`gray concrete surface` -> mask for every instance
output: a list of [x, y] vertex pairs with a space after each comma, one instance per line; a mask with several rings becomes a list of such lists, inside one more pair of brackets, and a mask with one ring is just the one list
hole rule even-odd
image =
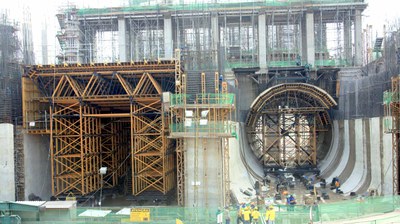
[[12, 124], [0, 124], [0, 142], [1, 150], [0, 148], [1, 153], [0, 158], [0, 201], [15, 201], [15, 190], [14, 167], [14, 133], [13, 128], [14, 128]]
[[338, 150], [340, 136], [339, 133], [339, 122], [337, 121], [333, 121], [332, 128], [332, 140], [327, 154], [324, 159], [317, 165], [320, 167], [318, 167], [321, 171], [321, 175], [325, 175], [329, 176], [330, 174], [325, 173], [329, 170], [331, 170], [330, 166], [335, 166], [337, 162], [336, 159], [340, 158], [343, 151], [344, 150]]
[[[392, 138], [391, 134], [388, 134], [384, 133], [383, 132], [381, 141], [382, 143], [380, 146], [380, 150], [383, 151], [382, 157], [380, 157], [382, 161], [381, 171], [382, 173], [382, 179], [381, 186], [377, 187], [380, 188], [382, 193], [385, 195], [389, 195], [393, 194], [393, 184], [392, 157]], [[384, 121], [381, 118], [380, 122]]]
[[[332, 178], [338, 176], [342, 183], [342, 189], [346, 195], [355, 192], [359, 194], [363, 194], [373, 189], [378, 191], [379, 195], [390, 195], [393, 191], [392, 187], [391, 150], [392, 143], [390, 134], [384, 133], [382, 126], [383, 119], [376, 117], [376, 118], [335, 121], [333, 123], [333, 141], [329, 151], [325, 159], [319, 162], [319, 167], [321, 170], [321, 176], [326, 179], [329, 184], [332, 180]], [[252, 198], [243, 196], [239, 189], [251, 188], [255, 180], [247, 169], [248, 166], [256, 174], [263, 176], [261, 165], [253, 158], [254, 156], [245, 138], [243, 138], [243, 124], [237, 132], [239, 135], [239, 141], [235, 139], [230, 140], [231, 155], [231, 186], [232, 190], [241, 202], [247, 202]], [[243, 150], [245, 160], [243, 160], [240, 155], [240, 150]]]
[[[203, 207], [216, 208], [223, 205], [223, 175], [222, 171], [223, 165], [222, 149], [220, 140], [212, 139], [203, 140], [202, 138], [198, 138], [196, 143], [194, 139], [186, 139], [185, 144], [185, 205], [191, 207]], [[197, 150], [197, 161], [195, 158], [195, 150]], [[195, 168], [196, 160], [197, 162], [197, 174]]]
[[[245, 190], [249, 188], [253, 189], [254, 180], [247, 170], [241, 158], [240, 153], [240, 144], [238, 139], [230, 139], [230, 184], [231, 190], [234, 195], [239, 203], [249, 203], [255, 197], [254, 193], [252, 196], [248, 196], [242, 193], [241, 189]], [[247, 153], [253, 153], [251, 150]]]
[[334, 144], [330, 151], [335, 152], [335, 155], [329, 166], [324, 166], [324, 163], [330, 162], [328, 161], [324, 161], [320, 162], [321, 176], [327, 180], [327, 182], [331, 181], [334, 177], [338, 176], [342, 173], [343, 173], [346, 166], [349, 160], [350, 156], [349, 139], [344, 137], [345, 136], [349, 136], [349, 126], [348, 122], [338, 122], [337, 126], [341, 126], [344, 127], [340, 130], [340, 134], [336, 137], [339, 138], [339, 144]]
[[252, 79], [250, 75], [241, 74], [237, 74], [236, 77], [238, 85], [236, 89], [236, 95], [237, 99], [236, 100], [237, 104], [236, 106], [238, 113], [238, 121], [241, 122], [245, 121], [248, 112], [251, 104], [258, 95], [259, 87], [257, 83]]
[[28, 196], [31, 194], [38, 196], [43, 200], [49, 200], [51, 196], [51, 178], [50, 161], [49, 140], [49, 136], [32, 135], [24, 134], [24, 166], [25, 178], [25, 199], [28, 200]]
[[[363, 144], [365, 133], [364, 134], [363, 124], [361, 119], [358, 119], [350, 123], [350, 130], [354, 131], [354, 138], [349, 138], [352, 143], [354, 140], [354, 146], [350, 148], [354, 153], [352, 161], [350, 163], [354, 165], [345, 168], [351, 169], [350, 176], [346, 178], [343, 178], [342, 183], [341, 189], [346, 193], [351, 192], [356, 192], [365, 179], [366, 178], [367, 164], [365, 156], [366, 156], [365, 148]], [[348, 136], [343, 136], [346, 137]]]
[[[335, 123], [343, 123], [343, 129], [339, 135], [339, 144], [333, 144], [327, 157], [320, 165], [321, 171], [321, 176], [327, 180], [327, 182], [331, 182], [332, 178], [338, 175], [341, 180], [342, 184], [341, 189], [347, 194], [351, 192], [355, 192], [362, 194], [372, 189], [378, 190], [378, 194], [389, 195], [393, 193], [392, 184], [392, 174], [391, 163], [392, 156], [391, 146], [392, 148], [391, 134], [384, 133], [382, 126], [383, 119], [376, 117], [376, 118], [349, 120], [334, 122], [334, 127], [341, 126]], [[342, 153], [339, 160], [338, 158], [340, 150]], [[338, 135], [334, 134], [335, 138]], [[334, 130], [334, 133], [338, 132]]]

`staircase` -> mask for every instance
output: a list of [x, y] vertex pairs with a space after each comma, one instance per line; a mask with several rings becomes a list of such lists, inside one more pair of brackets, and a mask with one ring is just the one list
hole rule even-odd
[[125, 177], [124, 186], [124, 194], [127, 195], [132, 195], [133, 190], [132, 185], [132, 172], [130, 168], [126, 173]]
[[363, 76], [363, 73], [360, 67], [344, 67], [346, 68], [341, 68], [338, 74], [339, 74], [339, 78], [343, 78], [350, 77], [350, 78], [359, 77]]
[[381, 52], [382, 47], [383, 43], [383, 38], [381, 37], [377, 37], [375, 41], [374, 47], [373, 51], [376, 52]]
[[[191, 72], [187, 74], [187, 86], [186, 90], [187, 94], [195, 95], [196, 94], [201, 93], [201, 72]], [[215, 73], [213, 72], [205, 72], [205, 75], [206, 93], [215, 93]]]

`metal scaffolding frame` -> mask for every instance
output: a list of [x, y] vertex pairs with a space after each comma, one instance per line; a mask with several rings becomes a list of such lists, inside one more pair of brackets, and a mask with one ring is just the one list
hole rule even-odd
[[[257, 67], [261, 65], [259, 54], [266, 54], [268, 66], [296, 66], [300, 60], [303, 65], [309, 63], [303, 51], [307, 46], [303, 43], [303, 39], [307, 38], [303, 25], [306, 14], [312, 12], [314, 20], [315, 56], [315, 66], [348, 66], [354, 64], [353, 55], [359, 52], [353, 49], [356, 11], [363, 11], [367, 5], [362, 1], [341, 1], [313, 1], [311, 5], [306, 1], [268, 2], [259, 2], [225, 3], [215, 4], [202, 1], [195, 4], [176, 4], [150, 5], [139, 9], [134, 6], [115, 8], [108, 8], [94, 9], [89, 8], [77, 9], [73, 7], [61, 11], [58, 15], [60, 26], [63, 31], [59, 39], [62, 46], [66, 43], [74, 43], [73, 51], [64, 48], [64, 55], [60, 58], [60, 62], [75, 63], [88, 63], [105, 59], [93, 55], [102, 55], [101, 49], [106, 52], [114, 51], [118, 52], [115, 41], [105, 41], [106, 35], [101, 34], [112, 32], [119, 35], [125, 35], [126, 39], [115, 38], [120, 46], [125, 45], [130, 54], [126, 56], [127, 61], [131, 60], [154, 59], [169, 57], [169, 49], [181, 49], [186, 71], [192, 71], [217, 70], [222, 74], [233, 68], [244, 67]], [[259, 25], [261, 15], [266, 15], [266, 37], [259, 37], [259, 30], [265, 29]], [[113, 62], [125, 57], [110, 57]], [[120, 27], [119, 22], [128, 24]], [[266, 41], [266, 45], [259, 42]], [[265, 45], [266, 49], [259, 49]], [[123, 26], [125, 30], [120, 30]]]
[[16, 23], [12, 23], [10, 22], [7, 14], [0, 12], [0, 83], [0, 123], [14, 123], [15, 118], [17, 118], [21, 116], [20, 100], [21, 94], [20, 90], [21, 86], [20, 80], [21, 72], [18, 64], [22, 61], [20, 57], [21, 50], [21, 44], [18, 35], [18, 30], [19, 28]]
[[272, 13], [267, 15], [267, 51], [268, 53], [267, 60], [270, 61], [270, 66], [295, 66], [298, 60], [301, 60], [301, 48], [302, 50], [301, 41], [301, 25], [303, 17], [303, 12], [292, 12], [291, 8], [289, 7], [286, 12], [284, 12], [277, 10], [272, 11]]
[[336, 104], [333, 98], [323, 90], [309, 84], [299, 83], [294, 83], [290, 84], [282, 84], [274, 86], [266, 90], [254, 101], [246, 120], [246, 130], [252, 150], [266, 168], [305, 168], [310, 167], [315, 168], [317, 165], [317, 143], [318, 133], [324, 131], [328, 131], [331, 122], [327, 111]]
[[202, 12], [193, 12], [177, 17], [174, 17], [173, 21], [174, 21], [176, 31], [175, 32], [176, 38], [180, 38], [179, 39], [176, 44], [179, 49], [181, 49], [182, 60], [185, 64], [185, 70], [193, 70], [216, 69], [215, 65], [212, 59], [212, 47], [211, 40], [212, 42], [211, 31], [211, 14]]
[[127, 18], [128, 28], [128, 36], [130, 37], [130, 41], [127, 46], [130, 50], [129, 51], [130, 53], [129, 58], [136, 60], [160, 58], [164, 55], [164, 41], [163, 22], [163, 18], [161, 15], [155, 16], [147, 16], [145, 15], [141, 18]]
[[[185, 159], [185, 153], [184, 144], [185, 139], [194, 139], [194, 182], [201, 181], [207, 184], [207, 174], [200, 179], [199, 172], [199, 166], [206, 166], [208, 162], [203, 160], [203, 164], [199, 164], [199, 151], [202, 151], [203, 158], [209, 153], [216, 154], [223, 176], [221, 183], [221, 205], [226, 205], [230, 204], [229, 156], [229, 149], [228, 138], [236, 136], [235, 115], [235, 98], [233, 94], [228, 94], [227, 82], [220, 83], [220, 77], [217, 71], [214, 76], [215, 78], [215, 93], [206, 93], [206, 77], [205, 73], [201, 73], [201, 93], [192, 96], [186, 93], [186, 75], [181, 73], [176, 73], [176, 94], [171, 95], [170, 110], [170, 137], [176, 139], [177, 164], [178, 172], [177, 179], [178, 205], [185, 206], [185, 195], [188, 191], [185, 187]], [[217, 139], [217, 152], [206, 149], [207, 139]], [[197, 184], [193, 189], [194, 203], [197, 205], [200, 195]], [[201, 196], [207, 205], [208, 197], [206, 191], [202, 191], [206, 194]]]
[[399, 169], [400, 163], [399, 152], [400, 130], [400, 76], [395, 76], [391, 78], [391, 90], [384, 93], [384, 100], [383, 98], [385, 116], [390, 119], [385, 119], [385, 131], [392, 134], [392, 161], [393, 183], [393, 194], [396, 195], [400, 194], [400, 174]]
[[[162, 94], [169, 91], [173, 92], [175, 87], [175, 74], [177, 70], [182, 73], [179, 60], [170, 60], [146, 61], [123, 63], [40, 65], [26, 67], [23, 79], [23, 98], [24, 126], [29, 134], [50, 134], [52, 185], [52, 195], [57, 196], [64, 196], [71, 192], [77, 195], [84, 196], [96, 191], [100, 188], [100, 184], [103, 180], [106, 188], [118, 185], [118, 178], [127, 173], [130, 161], [132, 168], [132, 195], [138, 195], [147, 190], [154, 190], [166, 194], [175, 187], [175, 177], [174, 148], [173, 141], [167, 138], [169, 121], [168, 114], [163, 108]], [[100, 180], [99, 167], [108, 166], [109, 173]], [[41, 114], [47, 114], [40, 119], [36, 120]]]

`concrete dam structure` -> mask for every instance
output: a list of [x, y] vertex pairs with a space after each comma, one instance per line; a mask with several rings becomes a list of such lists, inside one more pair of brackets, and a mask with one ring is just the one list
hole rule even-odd
[[[357, 194], [364, 195], [372, 191], [380, 195], [397, 195], [399, 191], [398, 155], [400, 100], [398, 49], [399, 31], [388, 33], [366, 45], [361, 15], [368, 5], [364, 0], [268, 1], [216, 3], [176, 3], [168, 2], [105, 8], [79, 8], [71, 5], [58, 11], [56, 16], [60, 30], [56, 36], [61, 48], [56, 64], [24, 66], [22, 78], [22, 121], [0, 127], [5, 136], [13, 136], [13, 146], [8, 139], [0, 139], [7, 147], [7, 160], [14, 158], [15, 171], [8, 167], [3, 176], [14, 180], [15, 200], [39, 199], [65, 199], [74, 195], [78, 200], [95, 204], [102, 200], [103, 189], [109, 199], [117, 194], [128, 201], [152, 203], [159, 200], [163, 203], [196, 208], [215, 208], [253, 200], [255, 193], [250, 197], [244, 193], [262, 184], [273, 198], [278, 188], [271, 179], [278, 179], [280, 174], [292, 174], [298, 179], [307, 174], [329, 183], [335, 178], [340, 179], [343, 195]], [[98, 171], [105, 166], [108, 171], [104, 174]]]

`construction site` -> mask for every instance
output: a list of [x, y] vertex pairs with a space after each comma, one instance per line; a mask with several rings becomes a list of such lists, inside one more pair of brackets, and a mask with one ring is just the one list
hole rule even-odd
[[[375, 35], [371, 27], [363, 23], [364, 11], [369, 7], [366, 0], [147, 1], [137, 0], [116, 7], [92, 8], [68, 4], [52, 14], [59, 29], [50, 34], [56, 38], [59, 49], [53, 63], [47, 63], [48, 53], [46, 46], [42, 48], [43, 64], [35, 63], [31, 37], [34, 32], [27, 23], [18, 24], [5, 14], [0, 19], [0, 142], [3, 154], [0, 158], [0, 223], [230, 223], [250, 223], [242, 213], [259, 211], [262, 216], [252, 215], [252, 223], [322, 223], [400, 223], [400, 195], [399, 151], [400, 131], [400, 27], [385, 27], [382, 35]], [[274, 218], [269, 217], [269, 209], [274, 211]]]

